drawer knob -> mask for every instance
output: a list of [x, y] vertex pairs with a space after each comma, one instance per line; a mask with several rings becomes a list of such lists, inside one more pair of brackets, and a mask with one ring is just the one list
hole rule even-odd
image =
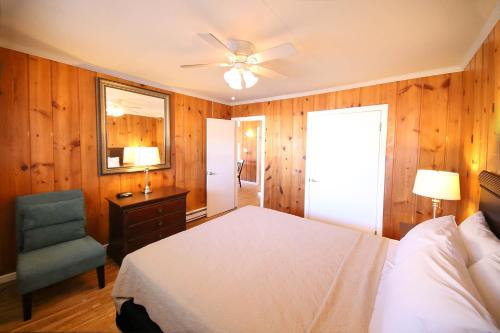
[[161, 226], [159, 227], [163, 226], [163, 221], [159, 221], [158, 224], [158, 226]]
[[163, 209], [162, 208], [158, 208], [157, 210], [158, 214], [162, 214], [163, 213]]

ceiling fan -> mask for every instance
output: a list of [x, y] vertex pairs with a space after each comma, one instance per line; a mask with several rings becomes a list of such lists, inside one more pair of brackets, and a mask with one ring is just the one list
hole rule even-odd
[[227, 62], [199, 64], [181, 65], [181, 68], [193, 68], [216, 67], [231, 68], [224, 73], [224, 79], [232, 89], [241, 90], [244, 84], [245, 88], [249, 88], [257, 84], [258, 78], [255, 74], [275, 79], [282, 79], [287, 77], [277, 72], [262, 66], [259, 64], [272, 60], [286, 57], [295, 53], [297, 49], [290, 43], [285, 43], [259, 52], [255, 52], [255, 46], [249, 41], [230, 39], [227, 45], [222, 42], [211, 33], [200, 33], [199, 36], [213, 46], [226, 51]]

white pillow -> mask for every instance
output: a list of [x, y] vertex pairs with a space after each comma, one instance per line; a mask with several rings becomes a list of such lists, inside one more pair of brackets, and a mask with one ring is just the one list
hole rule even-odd
[[422, 250], [430, 246], [434, 246], [439, 243], [447, 243], [456, 248], [459, 251], [457, 253], [467, 266], [469, 259], [456, 225], [454, 217], [451, 215], [428, 220], [419, 224], [409, 231], [401, 240], [398, 246], [395, 262], [397, 264], [401, 262], [407, 257], [418, 251]]
[[414, 252], [390, 270], [387, 283], [390, 287], [387, 292], [382, 328], [382, 332], [388, 333], [397, 332], [437, 332], [441, 333], [452, 332], [498, 332], [493, 319], [483, 304], [464, 263], [454, 247], [449, 243], [443, 242], [432, 246], [428, 246], [420, 251]]
[[469, 257], [471, 265], [491, 253], [500, 251], [500, 240], [493, 234], [488, 225], [482, 212], [479, 211], [470, 216], [461, 223], [458, 228]]
[[486, 306], [498, 325], [500, 325], [500, 251], [490, 254], [469, 267], [469, 272]]

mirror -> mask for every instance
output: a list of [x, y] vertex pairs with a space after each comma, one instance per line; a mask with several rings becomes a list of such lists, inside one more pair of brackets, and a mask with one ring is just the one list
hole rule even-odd
[[169, 95], [162, 93], [119, 83], [103, 79], [98, 79], [97, 85], [99, 100], [98, 106], [99, 122], [98, 126], [99, 136], [99, 162], [101, 175], [143, 171], [146, 167], [150, 170], [170, 168], [170, 120]]

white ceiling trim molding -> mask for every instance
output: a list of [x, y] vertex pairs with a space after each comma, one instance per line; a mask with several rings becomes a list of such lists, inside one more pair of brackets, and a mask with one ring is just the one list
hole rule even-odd
[[464, 68], [460, 66], [453, 66], [433, 70], [409, 73], [398, 76], [394, 76], [375, 80], [338, 86], [329, 88], [308, 91], [275, 96], [267, 98], [256, 99], [240, 101], [229, 103], [232, 106], [278, 100], [301, 97], [346, 90], [359, 88], [382, 84], [425, 77], [444, 74], [459, 72], [463, 71]]
[[184, 89], [165, 85], [140, 78], [124, 73], [111, 70], [90, 64], [84, 63], [70, 56], [60, 55], [55, 53], [24, 46], [0, 37], [0, 47], [1, 47], [28, 54], [45, 58], [50, 60], [55, 61], [80, 68], [112, 76], [121, 79], [131, 81], [135, 83], [147, 85], [156, 88], [190, 96], [226, 105], [232, 105], [227, 101], [196, 93], [188, 89]]
[[494, 9], [475, 40], [469, 49], [464, 58], [462, 66], [465, 70], [465, 68], [479, 49], [490, 33], [494, 28], [500, 18], [500, 1], [497, 1], [496, 5]]

